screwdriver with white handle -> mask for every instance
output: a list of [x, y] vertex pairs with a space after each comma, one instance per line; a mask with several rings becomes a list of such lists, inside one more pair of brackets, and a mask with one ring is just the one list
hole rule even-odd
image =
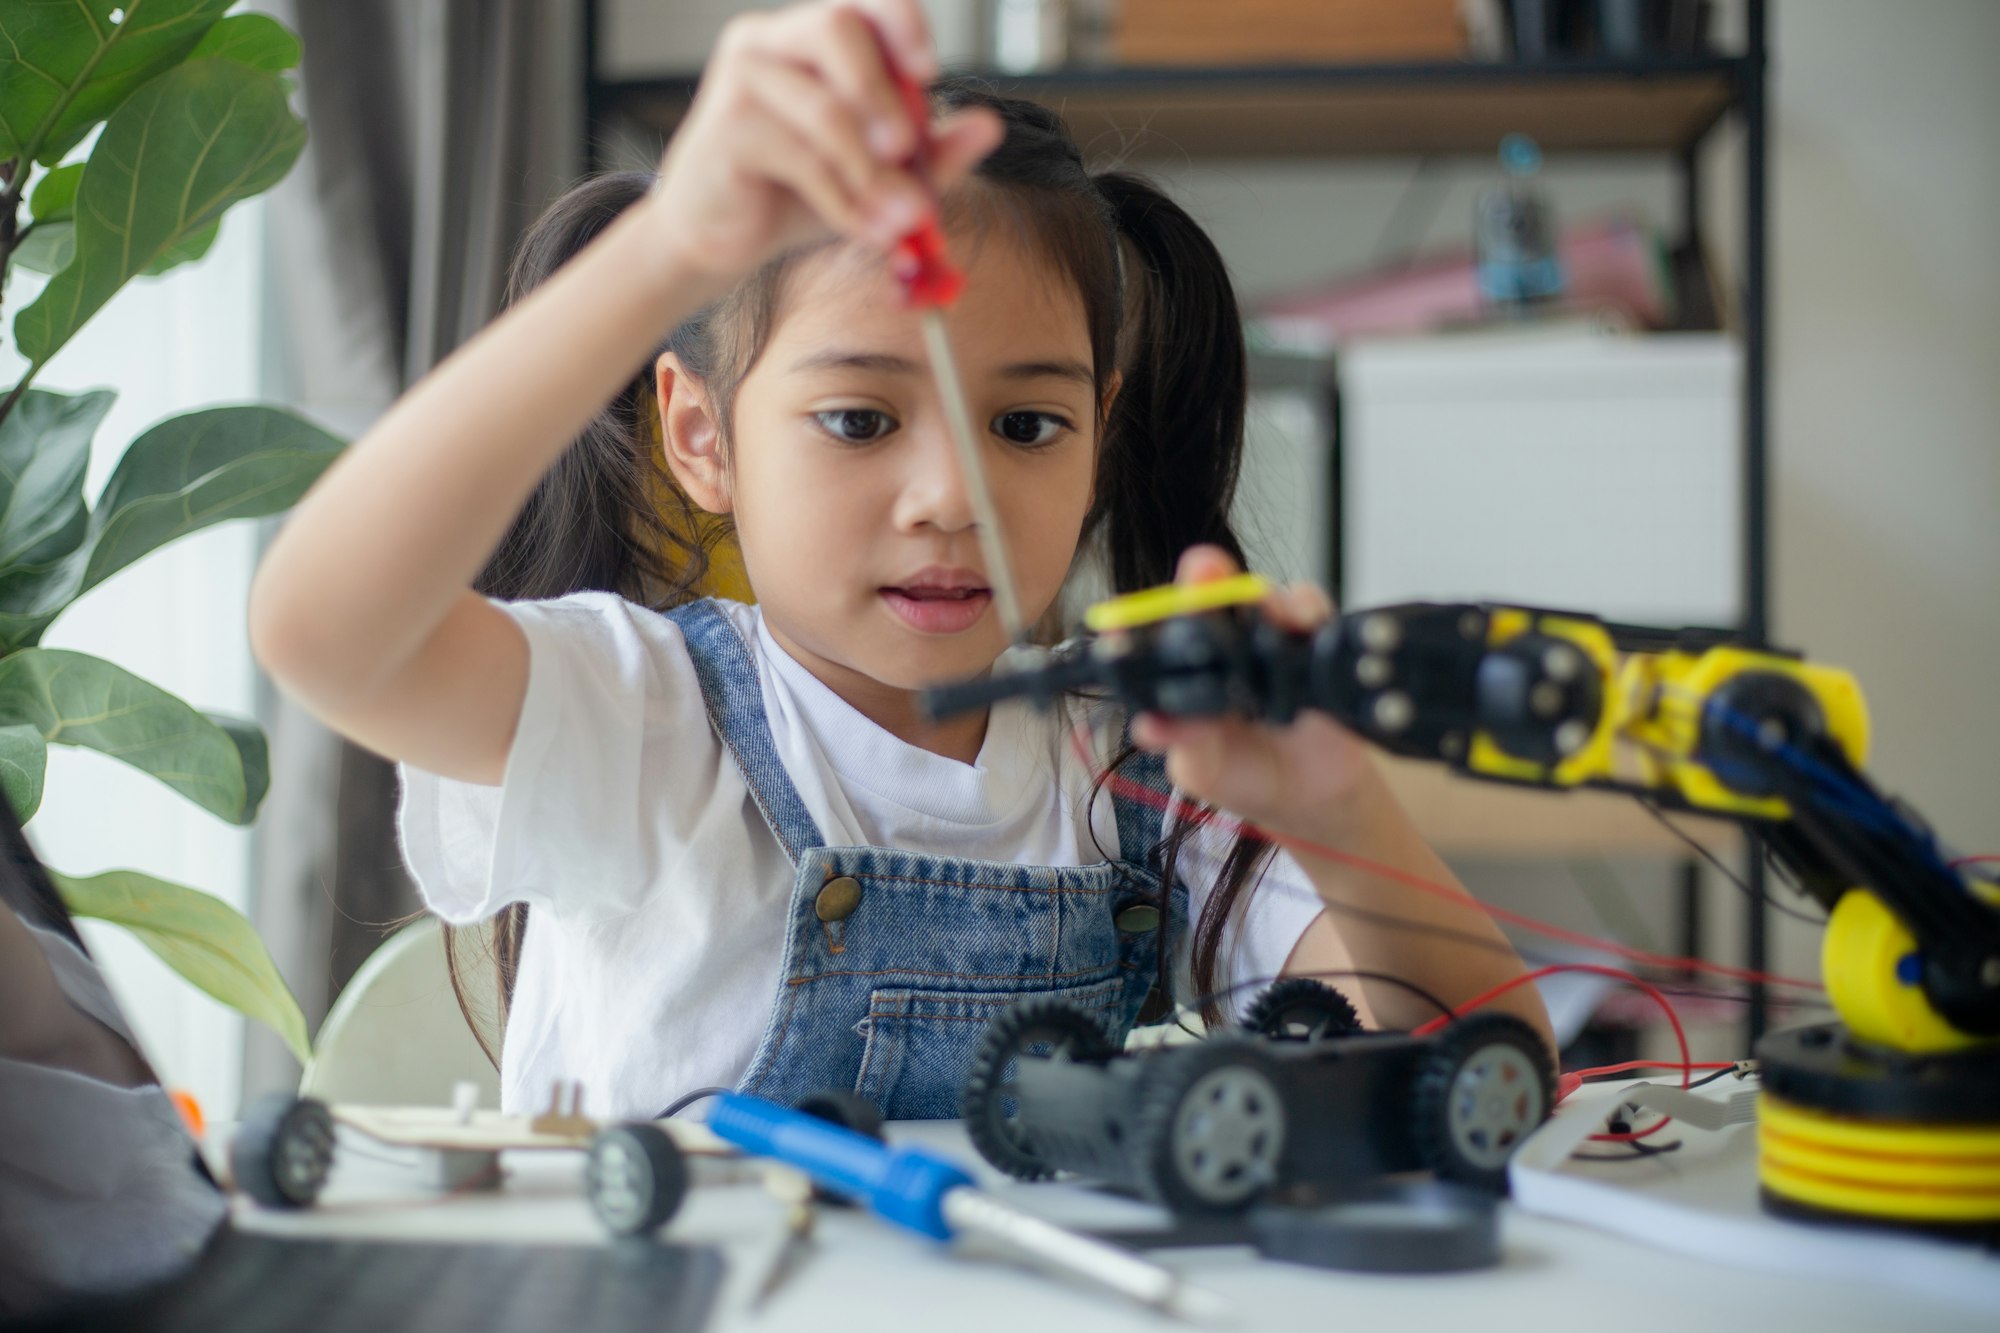
[[716, 1097], [707, 1124], [717, 1136], [750, 1154], [775, 1159], [810, 1176], [817, 1185], [862, 1204], [888, 1221], [939, 1240], [972, 1234], [994, 1241], [1025, 1259], [1109, 1289], [1159, 1311], [1190, 1320], [1214, 1322], [1224, 1309], [1217, 1297], [1188, 1285], [1170, 1270], [1119, 1247], [1034, 1218], [975, 1186], [970, 1174], [948, 1158], [914, 1146], [894, 1147], [814, 1116], [761, 1099], [733, 1093]]

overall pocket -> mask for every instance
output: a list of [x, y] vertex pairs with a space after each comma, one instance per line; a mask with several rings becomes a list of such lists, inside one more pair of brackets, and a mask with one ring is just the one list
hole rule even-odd
[[1090, 984], [1017, 992], [880, 989], [871, 992], [869, 1013], [863, 1024], [866, 1041], [855, 1091], [880, 1105], [888, 1119], [945, 1119], [960, 1115], [960, 1096], [975, 1052], [988, 1023], [1016, 1003], [1032, 999], [1060, 1001], [1074, 1006], [1102, 1024], [1113, 1040], [1122, 1028], [1120, 1009], [1126, 983], [1118, 974]]

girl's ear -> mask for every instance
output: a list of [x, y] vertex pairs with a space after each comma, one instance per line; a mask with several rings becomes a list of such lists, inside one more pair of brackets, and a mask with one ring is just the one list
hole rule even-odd
[[656, 397], [661, 415], [661, 434], [667, 467], [688, 498], [705, 511], [718, 515], [730, 513], [732, 507], [718, 414], [702, 383], [687, 372], [672, 352], [662, 353], [655, 364]]

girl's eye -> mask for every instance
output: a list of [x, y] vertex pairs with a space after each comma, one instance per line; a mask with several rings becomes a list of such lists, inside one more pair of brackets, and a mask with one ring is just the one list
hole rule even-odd
[[1050, 444], [1067, 425], [1063, 419], [1050, 413], [1024, 410], [1004, 413], [994, 421], [993, 428], [1004, 439], [1023, 447], [1036, 447]]
[[855, 444], [868, 443], [880, 438], [894, 428], [895, 422], [887, 414], [877, 410], [856, 408], [824, 411], [813, 414], [813, 419], [820, 429], [842, 441]]

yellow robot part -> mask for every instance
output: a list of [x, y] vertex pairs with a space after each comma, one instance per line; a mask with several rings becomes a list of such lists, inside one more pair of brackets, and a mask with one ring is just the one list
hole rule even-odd
[[1788, 819], [1790, 811], [1783, 799], [1751, 797], [1737, 794], [1696, 758], [1704, 709], [1717, 690], [1738, 674], [1755, 673], [1788, 676], [1806, 687], [1821, 710], [1829, 735], [1839, 744], [1857, 769], [1865, 763], [1869, 739], [1869, 719], [1857, 680], [1848, 671], [1736, 646], [1719, 646], [1694, 654], [1679, 651], [1630, 655], [1624, 663], [1618, 692], [1624, 702], [1624, 734], [1637, 747], [1646, 786], [1676, 789], [1689, 804], [1701, 809], [1770, 820]]
[[1843, 893], [1831, 913], [1822, 941], [1822, 970], [1830, 1000], [1852, 1034], [1863, 1041], [1913, 1053], [1946, 1052], [1980, 1044], [1983, 1039], [1960, 1032], [1936, 1012], [1916, 979], [1903, 975], [1903, 961], [1918, 952], [1914, 935], [1874, 893], [1859, 888]]
[[1767, 1093], [1759, 1096], [1759, 1181], [1775, 1195], [1810, 1208], [1900, 1222], [1963, 1224], [2000, 1221], [2000, 1126], [1958, 1126], [1866, 1121], [1805, 1108]]
[[1622, 711], [1620, 693], [1611, 688], [1618, 669], [1618, 655], [1612, 638], [1604, 625], [1588, 619], [1536, 613], [1518, 608], [1497, 608], [1488, 615], [1487, 647], [1497, 648], [1530, 630], [1569, 642], [1579, 650], [1602, 681], [1604, 707], [1587, 743], [1551, 766], [1506, 753], [1486, 731], [1475, 732], [1466, 757], [1466, 770], [1490, 777], [1524, 783], [1568, 787], [1610, 776]]
[[1273, 591], [1273, 583], [1259, 575], [1245, 574], [1193, 585], [1165, 585], [1136, 592], [1094, 604], [1085, 612], [1085, 626], [1093, 632], [1102, 633], [1138, 628], [1178, 616], [1195, 614], [1240, 605], [1253, 605], [1262, 601]]

